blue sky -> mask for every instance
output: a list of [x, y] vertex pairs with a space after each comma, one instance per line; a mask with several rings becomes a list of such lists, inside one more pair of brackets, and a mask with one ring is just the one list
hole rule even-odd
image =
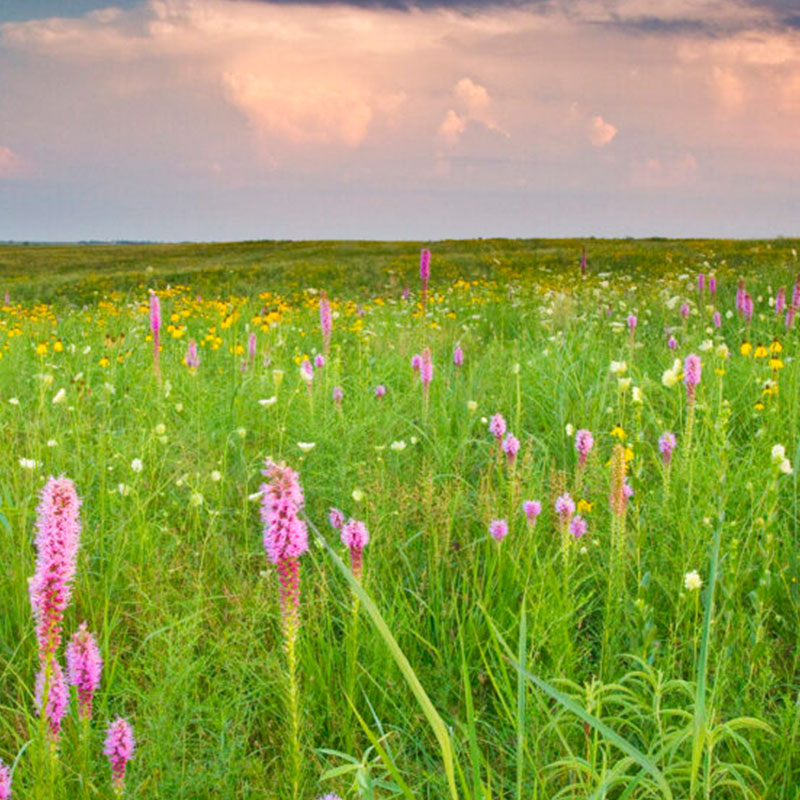
[[83, 0], [0, 2], [0, 240], [321, 238], [415, 238], [575, 235], [767, 236], [800, 234], [800, 17], [791, 3], [679, 0], [668, 5], [647, 0], [544, 0], [495, 4], [397, 1], [310, 4], [253, 0], [157, 0], [100, 4]]

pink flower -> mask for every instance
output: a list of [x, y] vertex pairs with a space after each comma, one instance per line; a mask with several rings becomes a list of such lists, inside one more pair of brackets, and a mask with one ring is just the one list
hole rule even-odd
[[564, 493], [557, 498], [554, 505], [555, 511], [563, 520], [567, 520], [571, 517], [575, 510], [575, 504], [569, 493]]
[[321, 295], [319, 304], [320, 324], [323, 340], [324, 351], [328, 353], [332, 331], [332, 319], [330, 303], [324, 291]]
[[658, 444], [664, 465], [667, 466], [670, 464], [673, 452], [676, 446], [676, 438], [674, 434], [670, 432], [665, 432], [659, 437]]
[[332, 397], [336, 405], [341, 405], [343, 398], [343, 390], [341, 386], [334, 386], [332, 392]]
[[674, 336], [670, 335], [668, 339], [668, 345], [669, 349], [674, 350], [677, 348], [678, 343]]
[[777, 316], [785, 312], [786, 305], [786, 293], [784, 287], [780, 287], [776, 297], [775, 304], [775, 312]]
[[681, 315], [684, 320], [688, 318], [690, 313], [690, 307], [688, 303], [682, 303], [680, 311]]
[[502, 415], [497, 413], [491, 417], [489, 424], [489, 430], [499, 442], [502, 439], [507, 429], [506, 422]]
[[594, 440], [591, 432], [586, 429], [581, 429], [576, 432], [575, 439], [575, 448], [579, 455], [579, 467], [584, 467], [586, 463], [589, 454], [594, 444]]
[[414, 354], [411, 359], [411, 366], [414, 371], [419, 372], [422, 366], [422, 356], [419, 354]]
[[420, 257], [420, 278], [424, 287], [430, 279], [430, 270], [431, 252], [427, 249], [422, 249]]
[[[12, 796], [12, 778], [9, 768], [0, 759], [0, 800], [10, 800]], [[5, 305], [9, 305], [7, 301]]]
[[708, 284], [709, 292], [712, 296], [716, 293], [717, 285], [716, 277], [713, 275], [709, 276]]
[[690, 401], [694, 401], [696, 386], [700, 383], [701, 377], [701, 361], [698, 355], [692, 353], [687, 356], [684, 362], [684, 382], [686, 386], [688, 396]]
[[746, 293], [744, 297], [743, 306], [743, 310], [745, 319], [748, 323], [751, 321], [754, 309], [753, 299], [750, 295]]
[[387, 392], [385, 385], [380, 384], [375, 387], [375, 394], [376, 398], [380, 398], [384, 396]]
[[587, 524], [585, 519], [581, 515], [576, 515], [570, 522], [569, 530], [575, 539], [579, 539], [587, 533]]
[[341, 528], [341, 540], [344, 545], [349, 548], [351, 568], [353, 574], [357, 579], [361, 579], [363, 560], [363, 549], [369, 542], [369, 533], [365, 523], [351, 519]]
[[422, 357], [422, 361], [420, 369], [420, 378], [423, 385], [423, 388], [426, 392], [432, 380], [433, 376], [433, 368], [432, 355], [429, 347], [427, 347], [423, 350]]
[[793, 286], [791, 305], [796, 308], [800, 307], [800, 276], [798, 276], [798, 280]]
[[344, 524], [344, 513], [337, 508], [331, 506], [329, 509], [328, 518], [330, 525], [335, 529], [340, 530]]
[[255, 358], [257, 351], [257, 336], [255, 332], [251, 332], [248, 337], [248, 355], [250, 363], [254, 363]]
[[746, 294], [745, 287], [745, 283], [743, 280], [739, 280], [736, 295], [736, 309], [740, 315], [744, 313], [744, 309], [745, 303], [744, 299]]
[[314, 366], [318, 369], [323, 368], [325, 364], [325, 357], [321, 354], [317, 354], [314, 359]]
[[629, 315], [627, 318], [627, 323], [630, 330], [633, 331], [637, 327], [638, 321], [636, 315]]
[[132, 759], [136, 745], [131, 725], [124, 718], [119, 717], [108, 727], [103, 752], [109, 758], [112, 774], [112, 782], [115, 794], [121, 796], [124, 791], [125, 774], [128, 762]]
[[410, 290], [408, 285], [407, 284], [404, 288], [402, 295], [402, 299], [404, 300], [408, 300], [410, 295]]
[[150, 324], [151, 331], [154, 335], [157, 334], [161, 327], [162, 323], [160, 300], [158, 296], [155, 292], [151, 292], [149, 300]]
[[587, 264], [586, 251], [585, 247], [583, 247], [580, 265], [581, 273], [584, 274], [586, 273]]
[[697, 279], [697, 283], [698, 291], [701, 295], [703, 293], [705, 285], [705, 276], [703, 273], [699, 273]]
[[[333, 793], [329, 793], [316, 799], [318, 800], [342, 800], [339, 796]], [[0, 800], [2, 800], [2, 798], [0, 798]]]
[[510, 431], [506, 436], [501, 445], [502, 449], [506, 454], [508, 459], [509, 464], [513, 464], [520, 447], [520, 442]]
[[40, 658], [43, 662], [50, 658], [60, 645], [63, 614], [70, 601], [81, 528], [79, 513], [81, 502], [77, 495], [72, 481], [64, 477], [55, 478], [51, 476], [42, 490], [40, 503], [37, 509], [36, 536], [35, 544], [37, 552], [36, 571], [29, 581], [29, 594], [36, 624]]
[[531, 527], [536, 524], [537, 519], [540, 514], [542, 509], [541, 502], [537, 500], [525, 500], [522, 505], [522, 509], [526, 516], [528, 525]]
[[314, 376], [314, 369], [311, 363], [306, 359], [304, 359], [301, 364], [300, 368], [301, 372], [301, 376], [308, 386], [310, 391]]
[[716, 328], [721, 328], [722, 321], [721, 317], [721, 313], [719, 311], [715, 311], [713, 315], [713, 323]]
[[508, 534], [508, 526], [505, 519], [492, 520], [489, 526], [489, 533], [498, 542], [502, 541]]
[[459, 367], [463, 365], [464, 356], [462, 348], [458, 344], [453, 353], [453, 361], [455, 366]]
[[785, 327], [790, 330], [793, 327], [794, 319], [796, 312], [796, 306], [792, 305], [786, 310], [785, 321]]
[[195, 339], [190, 338], [188, 342], [186, 355], [184, 361], [187, 367], [193, 370], [198, 368], [200, 362]]
[[92, 635], [88, 630], [87, 623], [83, 622], [66, 647], [67, 677], [68, 684], [77, 687], [80, 716], [85, 719], [91, 719], [92, 713], [93, 697], [100, 682], [103, 663], [98, 647]]
[[[69, 694], [61, 666], [55, 658], [51, 658], [48, 662], [42, 664], [36, 678], [35, 687], [35, 705], [37, 714], [41, 713], [44, 700], [46, 695], [46, 701], [44, 711], [52, 738], [57, 739], [60, 733], [61, 723], [69, 705]], [[49, 677], [47, 675], [49, 665]], [[45, 685], [47, 677], [47, 687]]]

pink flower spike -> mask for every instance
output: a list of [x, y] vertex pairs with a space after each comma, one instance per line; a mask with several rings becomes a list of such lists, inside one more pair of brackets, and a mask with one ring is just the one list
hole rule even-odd
[[575, 439], [575, 448], [579, 456], [579, 467], [582, 468], [585, 466], [588, 456], [594, 445], [594, 441], [592, 433], [586, 429], [580, 429], [576, 432]]
[[510, 431], [506, 436], [501, 445], [502, 449], [506, 454], [510, 465], [514, 464], [518, 452], [520, 448], [520, 442]]
[[125, 775], [128, 762], [133, 758], [136, 746], [131, 725], [124, 718], [118, 717], [108, 728], [103, 752], [109, 758], [112, 774], [112, 783], [115, 794], [120, 797], [124, 792], [125, 784]]
[[47, 666], [43, 663], [36, 677], [35, 688], [35, 705], [37, 714], [41, 714], [43, 702], [46, 694], [46, 701], [44, 712], [53, 740], [57, 741], [60, 733], [61, 723], [67, 711], [69, 703], [69, 694], [61, 666], [56, 659], [52, 658], [49, 662], [49, 678], [45, 687]]
[[507, 428], [506, 422], [502, 415], [496, 412], [491, 418], [489, 425], [489, 430], [499, 442], [502, 439], [506, 432]]
[[658, 440], [659, 451], [662, 457], [662, 462], [666, 467], [670, 464], [673, 452], [676, 446], [676, 438], [674, 434], [670, 432], [664, 432]]
[[422, 366], [422, 356], [419, 354], [414, 354], [411, 359], [411, 366], [414, 371], [419, 372]]
[[571, 521], [569, 528], [570, 532], [576, 540], [579, 539], [585, 535], [587, 531], [587, 524], [585, 519], [581, 515], [576, 515]]
[[199, 366], [200, 362], [195, 339], [190, 338], [187, 347], [187, 351], [184, 362], [190, 370], [196, 370]]
[[337, 507], [330, 507], [328, 515], [328, 519], [331, 526], [336, 530], [340, 530], [344, 524], [344, 515]]
[[91, 719], [92, 713], [93, 697], [100, 683], [103, 663], [98, 647], [92, 634], [88, 631], [87, 623], [83, 622], [66, 647], [67, 675], [68, 684], [77, 687], [79, 703], [79, 714], [82, 719]]
[[426, 347], [421, 355], [422, 361], [420, 369], [420, 379], [423, 386], [423, 390], [427, 391], [433, 377], [433, 366], [432, 355], [429, 347]]
[[248, 355], [250, 363], [253, 364], [255, 360], [255, 358], [257, 351], [257, 336], [255, 332], [251, 332], [248, 337]]
[[297, 473], [288, 466], [278, 465], [268, 460], [262, 473], [269, 481], [261, 485], [261, 518], [264, 525], [264, 545], [267, 556], [272, 563], [276, 565], [288, 558], [297, 558], [308, 550], [306, 523], [298, 515], [304, 504], [304, 497]]
[[775, 300], [775, 310], [776, 316], [784, 313], [786, 308], [786, 296], [785, 287], [780, 287]]
[[722, 322], [721, 314], [719, 311], [715, 311], [713, 315], [713, 323], [716, 328], [721, 328]]
[[42, 490], [40, 503], [37, 509], [36, 536], [35, 544], [37, 552], [36, 571], [29, 581], [29, 594], [36, 624], [40, 659], [45, 662], [60, 646], [63, 615], [71, 597], [72, 581], [75, 574], [81, 527], [79, 512], [81, 502], [70, 479], [63, 477], [55, 478], [51, 476]]
[[680, 311], [681, 315], [684, 320], [688, 319], [690, 312], [690, 307], [688, 303], [682, 303]]
[[318, 369], [323, 368], [325, 364], [325, 357], [321, 354], [316, 354], [314, 361], [314, 366]]
[[162, 325], [161, 309], [159, 296], [155, 292], [151, 292], [149, 301], [150, 323], [151, 332], [154, 334], [158, 333]]
[[[339, 796], [333, 793], [329, 793], [322, 796], [316, 799], [318, 800], [342, 800]], [[0, 800], [2, 800], [1, 797]]]
[[458, 367], [462, 366], [464, 360], [464, 356], [462, 348], [458, 345], [455, 349], [453, 353], [453, 361], [455, 366]]
[[349, 549], [350, 553], [351, 570], [354, 576], [360, 580], [362, 572], [363, 560], [363, 549], [369, 542], [369, 532], [364, 523], [351, 518], [341, 529], [341, 541]]
[[716, 293], [717, 285], [716, 277], [714, 275], [710, 275], [708, 281], [708, 286], [709, 292], [712, 296]]
[[697, 277], [697, 283], [698, 293], [702, 294], [704, 290], [705, 286], [705, 276], [703, 273], [699, 273]]
[[636, 315], [629, 315], [627, 318], [627, 324], [630, 330], [632, 331], [636, 329], [638, 322]]
[[319, 306], [320, 320], [320, 325], [323, 338], [323, 346], [326, 354], [329, 350], [330, 342], [332, 331], [332, 319], [330, 303], [324, 291], [321, 294]]
[[0, 759], [0, 800], [10, 800], [12, 796], [12, 779], [10, 770]]
[[423, 284], [426, 285], [430, 278], [430, 272], [431, 252], [427, 249], [422, 249], [420, 257], [420, 278]]
[[508, 534], [508, 525], [505, 519], [498, 519], [491, 522], [489, 526], [489, 533], [498, 542], [502, 541]]
[[569, 519], [575, 511], [575, 504], [569, 493], [565, 493], [557, 498], [554, 505], [555, 511], [562, 519]]
[[537, 519], [540, 514], [542, 509], [541, 502], [537, 500], [525, 500], [522, 505], [522, 509], [526, 516], [528, 525], [532, 527], [536, 524]]
[[332, 397], [336, 405], [340, 406], [342, 402], [344, 394], [343, 390], [341, 386], [334, 386], [332, 392]]
[[677, 347], [678, 343], [674, 336], [671, 335], [668, 340], [668, 346], [670, 350], [675, 350]]
[[375, 387], [375, 398], [379, 398], [383, 397], [386, 393], [386, 386], [380, 384]]
[[696, 386], [700, 383], [701, 377], [701, 361], [698, 355], [692, 353], [687, 356], [684, 362], [684, 382], [686, 386], [688, 395], [690, 402], [694, 401]]

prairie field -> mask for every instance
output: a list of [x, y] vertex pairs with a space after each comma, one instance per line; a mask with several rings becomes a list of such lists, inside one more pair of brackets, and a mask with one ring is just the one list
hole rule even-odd
[[[800, 465], [799, 241], [483, 240], [424, 243], [250, 242], [232, 244], [0, 246], [0, 599], [0, 758], [13, 776], [14, 800], [69, 798], [352, 800], [800, 799], [800, 641], [798, 469]], [[54, 485], [73, 485], [81, 504], [79, 547], [48, 645], [43, 646], [28, 584], [40, 565], [47, 495]], [[75, 685], [54, 729], [51, 689], [68, 643], [85, 620], [103, 662], [88, 716]], [[121, 785], [103, 753], [108, 727], [119, 716], [130, 722], [136, 744]], [[33, 688], [40, 669], [46, 677], [41, 716]]]

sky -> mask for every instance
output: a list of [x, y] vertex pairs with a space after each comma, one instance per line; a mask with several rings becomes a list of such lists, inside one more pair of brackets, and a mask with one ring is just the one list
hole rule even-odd
[[800, 234], [800, 0], [541, 0], [493, 3], [455, 0], [354, 0], [345, 3], [244, 0], [123, 0], [110, 5], [92, 0], [0, 0], [0, 240], [71, 240], [406, 239], [577, 236], [769, 237]]

